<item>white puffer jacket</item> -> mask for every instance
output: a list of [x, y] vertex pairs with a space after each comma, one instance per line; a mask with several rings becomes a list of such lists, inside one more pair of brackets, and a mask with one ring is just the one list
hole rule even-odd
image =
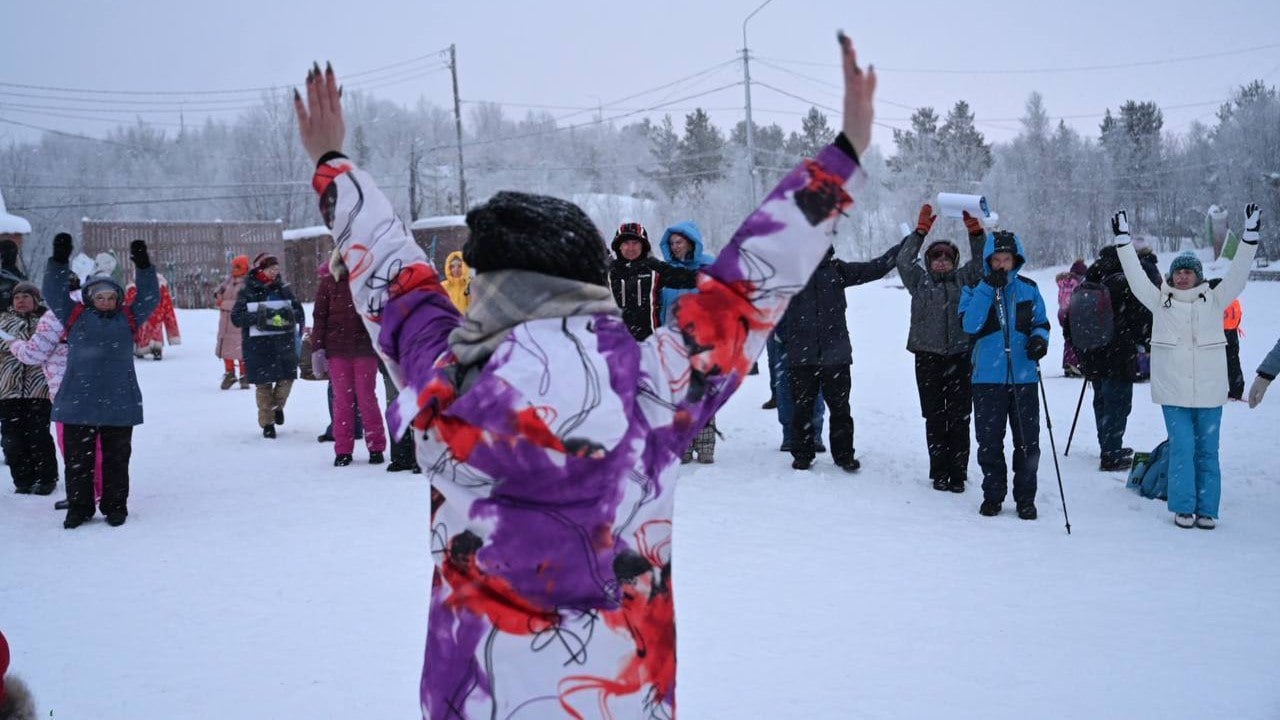
[[1151, 345], [1151, 392], [1153, 402], [1162, 405], [1195, 408], [1213, 408], [1226, 404], [1229, 392], [1223, 313], [1245, 287], [1258, 243], [1241, 241], [1225, 279], [1213, 288], [1206, 282], [1186, 291], [1174, 288], [1165, 281], [1157, 290], [1144, 273], [1135, 249], [1127, 243], [1118, 247], [1118, 255], [1134, 295], [1154, 315]]

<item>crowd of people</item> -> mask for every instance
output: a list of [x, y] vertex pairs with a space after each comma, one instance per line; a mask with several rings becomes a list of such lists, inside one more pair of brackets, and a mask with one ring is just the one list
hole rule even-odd
[[[336, 74], [314, 67], [295, 102], [302, 141], [316, 168], [312, 183], [338, 247], [322, 267], [311, 325], [273, 253], [237, 257], [212, 299], [220, 314], [216, 354], [225, 363], [220, 388], [253, 388], [261, 437], [275, 439], [298, 374], [328, 381], [334, 466], [350, 466], [360, 439], [371, 463], [395, 471], [430, 471], [434, 581], [421, 703], [428, 717], [470, 716], [542, 703], [575, 716], [645, 717], [674, 712], [676, 675], [672, 547], [674, 464], [715, 462], [716, 413], [740, 386], [757, 356], [767, 351], [773, 402], [792, 469], [809, 470], [824, 451], [843, 472], [857, 472], [846, 290], [898, 271], [911, 300], [907, 349], [913, 354], [931, 486], [941, 492], [966, 492], [972, 423], [982, 481], [981, 516], [1000, 515], [1011, 485], [1017, 517], [1035, 521], [1040, 447], [1040, 362], [1048, 353], [1051, 327], [1045, 300], [1026, 269], [1029, 248], [1017, 234], [965, 213], [968, 259], [950, 239], [928, 239], [937, 217], [925, 203], [913, 231], [868, 262], [837, 259], [831, 244], [870, 140], [875, 71], [863, 69], [841, 35], [846, 117], [836, 141], [790, 172], [713, 259], [695, 221], [667, 227], [655, 255], [645, 226], [623, 222], [608, 245], [581, 208], [556, 198], [503, 191], [467, 212], [469, 239], [436, 271], [369, 175], [343, 154], [345, 127]], [[162, 355], [161, 327], [179, 341], [171, 301], [142, 240], [129, 246], [136, 282], [127, 290], [109, 274], [73, 272], [71, 236], [58, 234], [39, 289], [21, 275], [12, 243], [0, 242], [0, 406], [4, 453], [18, 493], [50, 494], [58, 481], [52, 418], [67, 467], [64, 528], [77, 528], [100, 511], [112, 527], [127, 521], [132, 430], [144, 420], [134, 358]], [[1170, 442], [1168, 506], [1178, 527], [1214, 528], [1220, 507], [1219, 424], [1233, 385], [1224, 317], [1243, 288], [1260, 237], [1261, 212], [1251, 203], [1227, 276], [1215, 283], [1193, 254], [1177, 256], [1164, 278], [1136, 249], [1124, 210], [1112, 218], [1115, 241], [1060, 282], [1059, 315], [1069, 350], [1062, 364], [1092, 384], [1102, 471], [1124, 470], [1134, 455], [1123, 441], [1142, 354], [1149, 354], [1152, 400], [1161, 406]], [[1258, 405], [1280, 369], [1279, 342], [1247, 391], [1250, 405]], [[387, 408], [378, 406], [377, 376], [386, 384]], [[830, 415], [823, 444], [823, 405]]]

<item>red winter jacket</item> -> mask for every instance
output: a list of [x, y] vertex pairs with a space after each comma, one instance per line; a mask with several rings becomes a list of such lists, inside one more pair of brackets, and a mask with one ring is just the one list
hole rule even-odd
[[312, 350], [325, 350], [328, 358], [371, 357], [375, 355], [371, 340], [362, 320], [355, 308], [348, 282], [336, 282], [325, 265], [320, 270], [320, 281], [313, 313], [313, 328], [310, 334]]

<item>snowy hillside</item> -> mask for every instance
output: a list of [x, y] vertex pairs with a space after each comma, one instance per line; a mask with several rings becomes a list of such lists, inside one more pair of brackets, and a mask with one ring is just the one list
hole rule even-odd
[[[1009, 511], [994, 519], [979, 517], [976, 460], [963, 496], [931, 490], [911, 358], [905, 349], [909, 297], [892, 279], [850, 290], [850, 320], [855, 355], [853, 405], [862, 473], [849, 477], [821, 454], [813, 472], [791, 471], [773, 413], [758, 409], [768, 394], [767, 375], [753, 376], [718, 418], [724, 435], [715, 465], [684, 470], [676, 520], [680, 716], [695, 719], [1004, 718], [1280, 718], [1275, 672], [1280, 655], [1280, 473], [1274, 465], [1280, 394], [1255, 411], [1235, 402], [1224, 410], [1222, 517], [1216, 531], [1177, 530], [1163, 505], [1126, 491], [1122, 474], [1101, 473], [1088, 397], [1070, 458], [1060, 459], [1074, 534], [1066, 535], [1047, 437], [1043, 432], [1038, 522], [1020, 521]], [[31, 684], [43, 718], [104, 720], [150, 718], [417, 718], [417, 697], [430, 575], [427, 481], [369, 466], [358, 443], [354, 467], [332, 468], [332, 447], [314, 440], [325, 424], [324, 384], [298, 381], [278, 441], [260, 438], [251, 391], [216, 389], [222, 368], [212, 354], [216, 312], [179, 310], [185, 343], [160, 362], [138, 362], [148, 421], [135, 434], [129, 521], [118, 529], [98, 520], [66, 532], [49, 498], [0, 492], [0, 624], [14, 652], [12, 671]], [[1254, 283], [1245, 291], [1243, 361], [1248, 377], [1280, 333], [1280, 284]], [[1061, 335], [1056, 325], [1045, 378], [1060, 455], [1081, 383], [1060, 377]], [[1138, 385], [1126, 444], [1145, 451], [1165, 437], [1160, 413]], [[1033, 273], [1054, 309], [1052, 272]]]

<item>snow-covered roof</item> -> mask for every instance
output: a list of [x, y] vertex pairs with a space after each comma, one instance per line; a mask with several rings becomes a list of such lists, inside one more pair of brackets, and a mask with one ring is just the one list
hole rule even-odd
[[287, 229], [282, 232], [282, 237], [284, 241], [293, 241], [305, 238], [328, 236], [332, 235], [328, 227], [322, 225], [301, 228]]
[[7, 234], [30, 234], [32, 230], [30, 223], [25, 219], [8, 213], [4, 201], [2, 193], [0, 193], [0, 233]]
[[418, 219], [411, 224], [411, 230], [425, 230], [466, 226], [466, 220], [465, 215], [450, 215], [448, 216], [441, 216]]

